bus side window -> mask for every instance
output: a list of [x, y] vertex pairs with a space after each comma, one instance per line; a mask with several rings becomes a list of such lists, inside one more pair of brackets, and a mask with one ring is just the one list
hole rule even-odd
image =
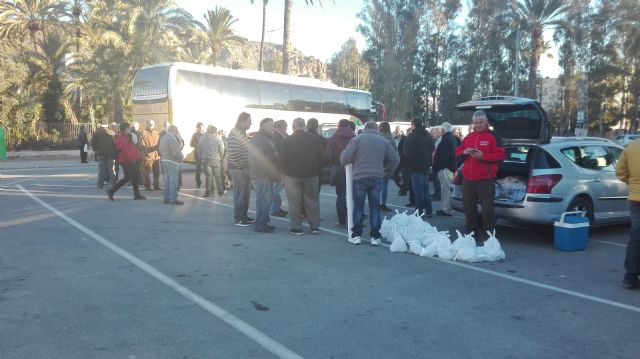
[[322, 100], [322, 112], [325, 113], [343, 114], [347, 114], [347, 104], [346, 97], [344, 92], [328, 90], [321, 90]]
[[265, 109], [286, 110], [292, 110], [291, 101], [292, 103], [291, 92], [289, 85], [276, 83], [260, 82], [260, 96], [261, 100], [260, 107]]
[[321, 98], [319, 90], [310, 87], [296, 86], [292, 86], [292, 102], [294, 111], [311, 112], [321, 112]]
[[255, 108], [259, 107], [260, 101], [258, 90], [258, 85], [256, 80], [252, 80], [240, 78], [221, 77], [221, 89], [224, 97], [233, 97], [242, 100], [244, 103], [245, 107]]

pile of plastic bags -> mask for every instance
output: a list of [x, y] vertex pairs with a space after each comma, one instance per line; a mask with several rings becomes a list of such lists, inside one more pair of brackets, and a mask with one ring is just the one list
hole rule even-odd
[[526, 182], [522, 178], [509, 176], [501, 179], [497, 179], [495, 185], [495, 199], [502, 199], [511, 201], [516, 202], [522, 201], [525, 195], [527, 187]]
[[480, 247], [476, 246], [475, 238], [470, 234], [464, 235], [457, 231], [458, 238], [452, 243], [448, 231], [438, 231], [437, 228], [425, 221], [419, 216], [417, 211], [413, 214], [401, 213], [397, 212], [391, 219], [384, 218], [380, 231], [382, 237], [391, 243], [390, 248], [391, 252], [403, 253], [408, 251], [419, 256], [432, 257], [436, 256], [444, 260], [451, 260], [471, 262], [496, 261], [505, 259], [505, 254], [494, 233], [489, 233], [489, 239]]

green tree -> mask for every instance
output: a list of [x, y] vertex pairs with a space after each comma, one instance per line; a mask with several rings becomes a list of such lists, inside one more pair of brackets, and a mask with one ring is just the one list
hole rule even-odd
[[59, 18], [66, 13], [66, 2], [53, 0], [6, 0], [0, 3], [0, 38], [9, 39], [13, 45], [22, 46], [27, 36], [30, 38], [34, 51], [38, 51], [37, 43], [39, 40], [39, 35], [46, 36], [49, 24], [58, 22]]
[[421, 16], [424, 9], [422, 1], [400, 0], [367, 0], [358, 16], [361, 22], [357, 30], [362, 33], [367, 43], [367, 49], [364, 53], [364, 57], [369, 64], [372, 75], [372, 90], [374, 97], [380, 100], [387, 106], [390, 117], [395, 120], [405, 120], [413, 115], [413, 105], [419, 98], [418, 81], [416, 74], [418, 43]]
[[543, 45], [543, 33], [546, 28], [563, 25], [562, 18], [568, 8], [565, 0], [519, 0], [516, 4], [516, 8], [526, 25], [530, 36], [528, 90], [528, 96], [531, 98], [536, 98], [537, 72]]
[[334, 54], [328, 66], [329, 75], [333, 82], [341, 86], [349, 88], [365, 89], [369, 89], [370, 85], [369, 72], [369, 67], [358, 50], [355, 39], [351, 38], [342, 45], [340, 52]]
[[61, 31], [49, 31], [42, 40], [38, 52], [33, 52], [29, 57], [29, 65], [31, 66], [36, 86], [45, 86], [42, 92], [42, 119], [46, 122], [65, 122], [67, 117], [65, 113], [63, 102], [63, 87], [61, 76], [65, 67], [65, 56], [70, 50], [73, 45], [71, 42], [67, 41]]
[[245, 41], [240, 37], [235, 35], [231, 27], [238, 20], [233, 17], [228, 9], [216, 6], [214, 10], [207, 10], [207, 12], [204, 16], [206, 21], [205, 25], [200, 25], [202, 30], [206, 32], [210, 49], [210, 63], [215, 66], [219, 59], [222, 50], [229, 47], [233, 44], [238, 44]]

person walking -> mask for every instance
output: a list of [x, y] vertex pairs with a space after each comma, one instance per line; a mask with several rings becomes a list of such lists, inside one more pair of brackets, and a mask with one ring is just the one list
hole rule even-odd
[[[390, 143], [397, 154], [398, 149], [395, 141], [391, 133], [390, 126], [389, 122], [381, 122], [379, 125], [379, 134], [390, 142]], [[380, 209], [383, 211], [391, 211], [386, 205], [388, 192], [389, 180], [393, 174], [390, 175], [385, 175], [383, 178], [382, 189], [381, 194]], [[396, 172], [394, 169], [394, 173]]]
[[184, 203], [178, 199], [179, 175], [180, 168], [183, 158], [179, 140], [180, 136], [177, 127], [173, 125], [169, 125], [164, 135], [160, 140], [158, 148], [163, 169], [164, 199], [164, 204], [183, 205]]
[[89, 143], [87, 134], [85, 128], [85, 126], [81, 126], [80, 131], [78, 137], [78, 146], [80, 150], [80, 153], [81, 163], [88, 163], [87, 159], [88, 151], [88, 145]]
[[112, 188], [115, 185], [116, 181], [114, 170], [114, 156], [117, 152], [115, 147], [113, 135], [110, 134], [107, 129], [107, 125], [101, 125], [94, 134], [91, 140], [91, 146], [96, 154], [98, 165], [98, 171], [97, 188], [102, 189], [106, 180], [107, 180]]
[[303, 235], [301, 212], [304, 207], [312, 234], [319, 233], [320, 212], [319, 201], [319, 174], [323, 166], [324, 154], [322, 143], [316, 135], [304, 131], [305, 121], [301, 118], [295, 118], [292, 123], [293, 134], [285, 139], [279, 158], [281, 167], [284, 174], [283, 182], [289, 205], [289, 216], [291, 224], [290, 233], [296, 235]]
[[[481, 110], [473, 112], [472, 119], [473, 132], [466, 136], [461, 144], [455, 151], [456, 156], [461, 158], [463, 165], [462, 170], [463, 178], [462, 185], [463, 209], [465, 216], [465, 228], [468, 233], [474, 232], [477, 245], [482, 245], [487, 238], [486, 231], [493, 231], [495, 227], [494, 201], [495, 193], [495, 179], [497, 174], [499, 162], [505, 158], [505, 149], [498, 145], [498, 141], [489, 128], [487, 113]], [[482, 207], [482, 218], [478, 215], [477, 204]]]
[[338, 124], [338, 128], [334, 134], [328, 139], [325, 151], [325, 163], [331, 166], [330, 186], [335, 186], [336, 200], [336, 209], [338, 220], [336, 227], [341, 228], [346, 228], [347, 224], [346, 189], [346, 181], [345, 168], [340, 162], [340, 155], [354, 136], [353, 130], [350, 125], [350, 121], [346, 119], [341, 119]]
[[109, 199], [113, 202], [114, 196], [118, 189], [130, 181], [133, 188], [134, 200], [144, 200], [147, 198], [140, 194], [139, 189], [140, 178], [139, 163], [141, 156], [137, 146], [133, 143], [131, 135], [131, 126], [125, 122], [120, 125], [120, 130], [113, 140], [118, 154], [118, 162], [123, 168], [124, 175], [122, 179], [117, 182], [114, 186], [106, 191]]
[[360, 244], [363, 228], [365, 196], [368, 198], [369, 206], [371, 245], [377, 246], [381, 244], [380, 228], [381, 224], [380, 209], [380, 193], [382, 189], [383, 177], [391, 175], [399, 163], [399, 156], [387, 139], [379, 135], [377, 122], [366, 122], [363, 132], [351, 140], [340, 156], [341, 165], [353, 164], [353, 218], [354, 222], [348, 242], [356, 245]]
[[249, 169], [248, 150], [249, 139], [245, 133], [251, 126], [251, 117], [247, 112], [242, 112], [238, 117], [235, 126], [230, 132], [227, 139], [228, 145], [228, 166], [233, 184], [234, 210], [234, 220], [236, 225], [241, 226], [248, 226], [255, 222], [255, 219], [251, 218], [247, 215], [250, 198], [250, 192], [251, 186]]
[[266, 233], [274, 233], [275, 227], [268, 224], [271, 205], [273, 197], [273, 181], [281, 177], [277, 162], [278, 155], [277, 148], [273, 140], [275, 129], [273, 118], [266, 118], [260, 121], [260, 129], [253, 137], [249, 146], [249, 161], [250, 175], [254, 189], [256, 193], [255, 205], [256, 209], [255, 232]]
[[452, 216], [450, 187], [453, 176], [453, 173], [457, 170], [455, 151], [458, 145], [457, 141], [451, 131], [453, 126], [448, 122], [444, 122], [441, 126], [443, 134], [435, 151], [432, 169], [439, 179], [441, 198], [441, 209], [436, 211], [436, 214], [442, 216]]
[[[283, 188], [282, 178], [279, 178], [273, 181], [273, 197], [270, 210], [270, 215], [277, 217], [284, 217], [289, 213], [282, 209], [282, 202], [281, 193], [284, 187]], [[279, 120], [275, 122], [275, 131], [273, 137], [273, 141], [276, 146], [277, 150], [280, 152], [282, 148], [284, 141], [288, 136], [287, 131], [287, 122], [284, 120]]]
[[203, 159], [198, 156], [197, 146], [201, 137], [203, 136], [203, 130], [204, 126], [202, 122], [198, 122], [196, 125], [196, 131], [192, 135], [190, 142], [190, 147], [193, 148], [194, 153], [195, 171], [195, 180], [197, 188], [201, 188], [201, 175], [203, 164]]
[[616, 174], [619, 180], [625, 183], [629, 186], [629, 190], [628, 199], [630, 203], [630, 213], [631, 225], [629, 233], [629, 240], [627, 245], [624, 263], [625, 272], [622, 283], [625, 288], [632, 289], [636, 289], [640, 288], [640, 282], [639, 278], [640, 272], [640, 141], [637, 140], [630, 143], [624, 150], [618, 160], [616, 170]]
[[429, 188], [428, 174], [429, 174], [434, 146], [433, 138], [423, 125], [422, 119], [416, 117], [412, 121], [412, 132], [407, 138], [403, 147], [403, 151], [407, 161], [406, 165], [410, 173], [412, 186], [415, 198], [415, 206], [419, 213], [427, 217], [432, 217], [432, 206]]
[[152, 190], [150, 176], [150, 171], [153, 176], [153, 190], [160, 190], [159, 180], [160, 174], [160, 157], [158, 153], [158, 148], [160, 137], [160, 135], [158, 131], [154, 129], [155, 125], [155, 121], [149, 120], [147, 128], [142, 131], [140, 141], [140, 146], [143, 157], [143, 160], [141, 164], [141, 175], [145, 190], [149, 191]]
[[205, 192], [204, 197], [213, 196], [216, 191], [220, 197], [224, 192], [224, 188], [222, 183], [221, 170], [221, 164], [224, 153], [224, 145], [221, 138], [218, 136], [216, 127], [208, 124], [207, 131], [198, 141], [195, 152], [197, 156], [202, 162], [202, 168], [205, 174]]

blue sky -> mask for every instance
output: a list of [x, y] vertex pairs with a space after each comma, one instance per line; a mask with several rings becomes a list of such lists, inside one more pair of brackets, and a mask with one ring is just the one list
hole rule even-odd
[[[315, 0], [313, 6], [307, 6], [303, 0], [293, 0], [292, 14], [291, 41], [294, 47], [300, 50], [307, 56], [313, 56], [325, 62], [351, 37], [355, 39], [361, 51], [365, 45], [364, 37], [356, 31], [359, 21], [355, 15], [362, 10], [363, 0], [321, 0], [322, 6]], [[203, 15], [207, 9], [212, 9], [216, 6], [222, 6], [228, 8], [233, 16], [239, 20], [232, 26], [237, 34], [247, 38], [251, 41], [260, 41], [262, 21], [262, 0], [255, 0], [253, 5], [249, 0], [176, 0], [177, 4], [192, 13], [197, 20], [204, 21]], [[267, 6], [266, 33], [265, 41], [278, 44], [282, 44], [283, 28], [284, 0], [270, 0]], [[551, 50], [554, 57], [549, 59], [546, 55], [541, 56], [540, 71], [544, 77], [557, 77], [559, 70], [557, 63], [557, 54], [555, 48]], [[545, 32], [545, 39], [551, 40], [552, 33]]]

